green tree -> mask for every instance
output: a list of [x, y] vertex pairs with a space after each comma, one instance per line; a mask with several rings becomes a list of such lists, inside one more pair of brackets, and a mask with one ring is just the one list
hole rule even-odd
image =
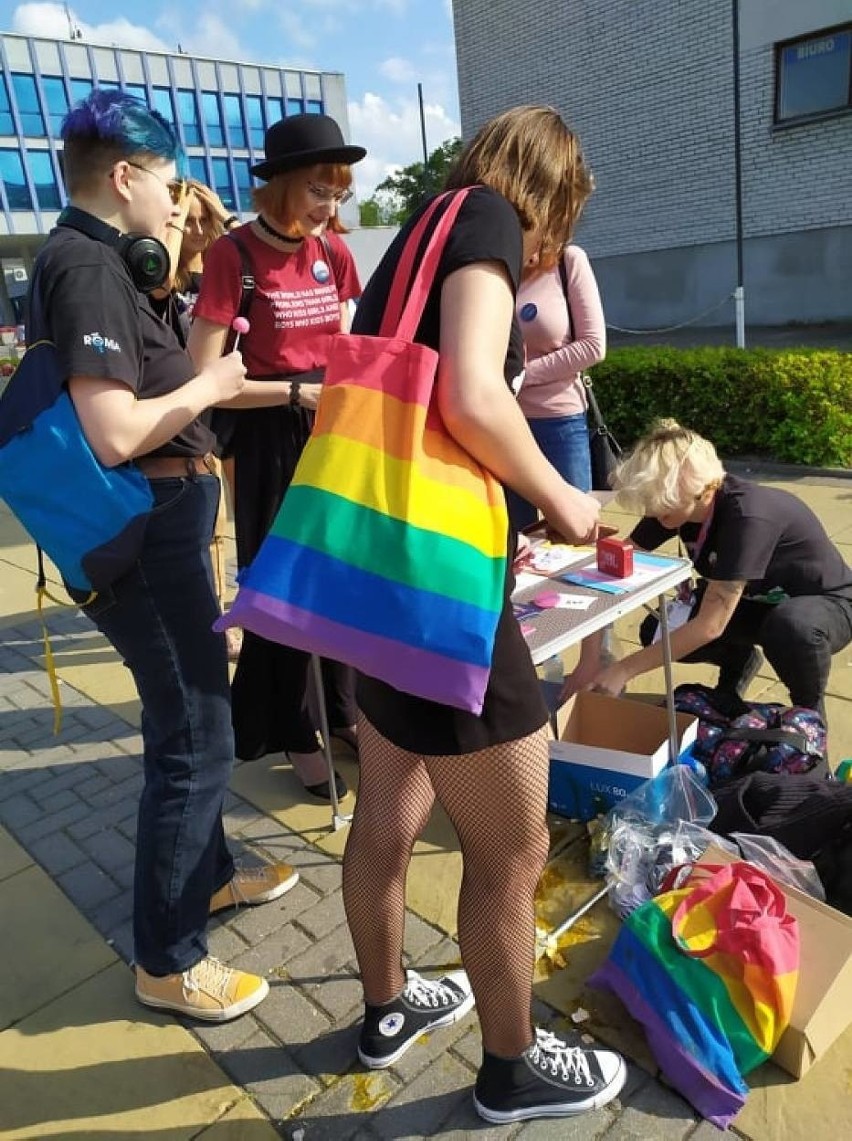
[[424, 199], [436, 193], [441, 189], [448, 174], [462, 147], [461, 139], [457, 137], [446, 141], [429, 155], [426, 163], [418, 162], [402, 168], [398, 173], [389, 176], [377, 186], [374, 195], [360, 204], [361, 225], [365, 226], [381, 224], [402, 224]]

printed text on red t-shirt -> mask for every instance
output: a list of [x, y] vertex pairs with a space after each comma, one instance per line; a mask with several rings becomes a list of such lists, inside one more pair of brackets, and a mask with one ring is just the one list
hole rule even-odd
[[267, 295], [272, 306], [275, 325], [275, 329], [290, 329], [324, 325], [339, 321], [340, 314], [338, 294], [335, 285], [327, 285], [319, 288], [290, 291], [272, 291]]

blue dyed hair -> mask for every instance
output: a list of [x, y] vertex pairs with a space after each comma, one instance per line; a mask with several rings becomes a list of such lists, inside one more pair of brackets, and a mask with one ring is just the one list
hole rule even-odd
[[159, 112], [150, 108], [138, 98], [119, 91], [94, 88], [87, 97], [72, 108], [62, 122], [61, 135], [64, 143], [63, 168], [68, 192], [72, 195], [117, 161], [143, 152], [175, 163], [180, 175], [185, 175], [186, 158], [175, 130]]

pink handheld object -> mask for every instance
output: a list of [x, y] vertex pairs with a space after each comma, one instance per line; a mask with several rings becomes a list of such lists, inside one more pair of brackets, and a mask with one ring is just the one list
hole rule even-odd
[[532, 601], [538, 607], [544, 609], [555, 608], [559, 603], [560, 594], [555, 591], [552, 592], [543, 592], [537, 595]]
[[250, 324], [246, 317], [238, 316], [232, 320], [231, 326], [237, 335], [234, 342], [233, 350], [237, 349], [239, 342], [241, 336], [248, 333], [250, 329]]

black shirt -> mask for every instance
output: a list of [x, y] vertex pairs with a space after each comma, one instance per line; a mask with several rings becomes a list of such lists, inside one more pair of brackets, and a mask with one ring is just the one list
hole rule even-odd
[[[137, 291], [127, 268], [116, 250], [70, 227], [60, 226], [52, 231], [36, 261], [28, 340], [49, 339], [55, 344], [64, 377], [86, 376], [123, 382], [142, 400], [161, 396], [179, 389], [197, 373], [191, 360], [168, 325], [153, 310], [147, 297]], [[215, 439], [199, 418], [194, 420], [152, 455], [199, 456], [211, 450]]]
[[[680, 536], [694, 560], [698, 573], [710, 581], [746, 581], [745, 597], [758, 601], [779, 601], [785, 597], [812, 595], [834, 595], [852, 599], [852, 572], [828, 537], [817, 516], [797, 496], [785, 491], [727, 475], [715, 498], [712, 518], [705, 538], [697, 555], [692, 552], [700, 530], [700, 524], [689, 523], [680, 528]], [[634, 529], [631, 536], [642, 549], [653, 550], [676, 533], [665, 528], [655, 519], [645, 518]]]
[[[497, 627], [491, 673], [482, 712], [479, 716], [400, 692], [389, 685], [361, 674], [357, 683], [357, 703], [378, 731], [394, 744], [412, 752], [433, 755], [468, 753], [528, 736], [546, 723], [547, 715], [530, 654], [508, 600], [515, 583], [511, 568], [516, 536], [510, 529], [507, 535], [507, 569], [503, 607]], [[438, 350], [440, 335], [440, 294], [445, 277], [465, 265], [490, 261], [504, 264], [516, 291], [522, 263], [522, 231], [515, 211], [505, 199], [487, 188], [477, 188], [469, 194], [449, 235], [415, 340]], [[422, 212], [421, 207], [396, 238], [363, 291], [353, 323], [353, 332], [370, 335], [378, 333], [391, 282], [406, 238]], [[508, 382], [520, 372], [523, 364], [522, 336], [514, 319], [504, 372]]]

